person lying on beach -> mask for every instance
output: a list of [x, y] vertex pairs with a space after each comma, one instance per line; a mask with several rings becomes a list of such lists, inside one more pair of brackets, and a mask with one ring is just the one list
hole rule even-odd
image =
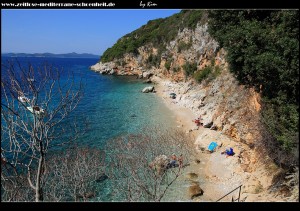
[[226, 154], [226, 157], [231, 156], [232, 156], [236, 153], [234, 153], [232, 148], [230, 147], [231, 148], [224, 150], [226, 151], [221, 152], [221, 154]]
[[176, 167], [176, 163], [177, 159], [176, 155], [173, 153], [171, 157], [170, 166], [170, 168], [175, 167]]
[[201, 117], [197, 118], [199, 119], [192, 120], [197, 126], [201, 126], [202, 125], [201, 121]]

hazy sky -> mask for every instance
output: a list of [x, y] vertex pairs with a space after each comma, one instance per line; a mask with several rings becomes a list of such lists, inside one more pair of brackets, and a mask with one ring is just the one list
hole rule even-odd
[[180, 12], [180, 10], [136, 10], [90, 10], [74, 10], [35, 10], [1, 10], [1, 52], [6, 53], [10, 52], [17, 53], [68, 53], [72, 52], [81, 53], [90, 53], [100, 55], [109, 47], [110, 47], [121, 37], [145, 24], [150, 20], [167, 17], [176, 13]]

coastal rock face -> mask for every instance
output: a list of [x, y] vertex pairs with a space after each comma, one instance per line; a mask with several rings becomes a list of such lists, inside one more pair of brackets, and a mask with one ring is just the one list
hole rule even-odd
[[96, 64], [91, 66], [90, 69], [96, 72], [99, 72], [101, 74], [113, 74], [115, 73], [114, 68], [115, 66], [113, 62], [105, 63], [100, 62]]
[[142, 75], [143, 78], [149, 79], [153, 74], [150, 72], [143, 72]]
[[[186, 107], [195, 113], [195, 119], [201, 115], [203, 126], [217, 131], [221, 131], [224, 135], [227, 135], [237, 141], [250, 145], [262, 139], [259, 114], [260, 108], [260, 95], [256, 93], [253, 89], [247, 89], [243, 86], [239, 84], [232, 74], [229, 72], [227, 64], [222, 66], [221, 74], [215, 79], [207, 83], [198, 84], [192, 80], [185, 82], [175, 82], [170, 80], [163, 82], [163, 86], [166, 87], [165, 92], [168, 93], [175, 92], [178, 97], [173, 101], [179, 106]], [[168, 97], [166, 93], [165, 97]]]
[[[107, 63], [100, 62], [90, 67], [90, 69], [103, 74], [109, 74], [112, 69], [114, 69], [116, 75], [137, 75], [147, 79], [154, 75], [162, 75], [160, 76], [171, 78], [176, 81], [183, 81], [186, 79], [182, 66], [188, 63], [197, 63], [197, 68], [201, 69], [210, 64], [212, 62], [209, 60], [216, 56], [216, 64], [224, 64], [225, 62], [223, 51], [217, 51], [218, 43], [208, 34], [208, 25], [199, 23], [194, 30], [185, 28], [177, 34], [176, 38], [166, 45], [166, 50], [161, 55], [159, 61], [161, 62], [156, 66], [149, 64], [148, 60], [151, 55], [155, 57], [158, 53], [158, 50], [151, 43], [137, 48], [138, 54], [126, 53], [123, 58], [117, 59]], [[180, 50], [182, 43], [190, 46], [188, 49]], [[170, 62], [170, 67], [166, 69], [166, 62]]]

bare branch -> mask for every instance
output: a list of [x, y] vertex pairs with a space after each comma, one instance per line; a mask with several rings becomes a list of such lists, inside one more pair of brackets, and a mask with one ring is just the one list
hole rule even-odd
[[[182, 154], [185, 158], [190, 158], [193, 154], [192, 150], [193, 150], [191, 138], [187, 136], [184, 132], [176, 130], [168, 131], [162, 131], [157, 128], [146, 129], [143, 134], [136, 135], [132, 134], [124, 137], [120, 137], [107, 143], [106, 150], [110, 162], [108, 166], [108, 174], [115, 188], [117, 189], [115, 193], [117, 198], [129, 199], [132, 201], [161, 201], [171, 186], [182, 173], [182, 170], [177, 163], [175, 167], [171, 167], [169, 158], [174, 152], [178, 155]], [[188, 159], [184, 160], [189, 163]]]
[[[28, 182], [28, 186], [22, 185], [25, 187], [30, 187], [34, 192], [36, 202], [44, 199], [43, 189], [46, 167], [45, 158], [51, 147], [75, 141], [81, 131], [77, 129], [77, 125], [67, 126], [61, 129], [60, 125], [66, 122], [65, 120], [68, 116], [77, 106], [82, 96], [82, 85], [75, 83], [74, 77], [69, 77], [63, 84], [60, 76], [62, 71], [45, 64], [43, 68], [34, 66], [30, 64], [25, 69], [19, 61], [10, 61], [2, 64], [1, 91], [2, 98], [1, 105], [1, 156], [6, 162], [11, 164], [18, 172], [18, 176], [26, 177], [26, 180], [15, 178], [13, 184], [20, 184], [16, 181]], [[11, 175], [1, 174], [2, 181], [8, 181]], [[13, 187], [5, 184], [1, 187]]]

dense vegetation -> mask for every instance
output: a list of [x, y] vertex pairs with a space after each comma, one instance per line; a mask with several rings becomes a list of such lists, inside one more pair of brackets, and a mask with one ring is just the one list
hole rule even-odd
[[233, 10], [218, 10], [209, 12], [209, 33], [220, 43], [220, 47], [224, 47], [227, 51], [227, 59], [231, 66], [231, 70], [240, 82], [253, 87], [262, 92], [264, 105], [262, 113], [263, 120], [273, 138], [277, 140], [281, 147], [287, 152], [291, 152], [298, 144], [299, 110], [299, 10], [245, 10], [241, 11]]
[[[112, 47], [107, 49], [103, 54], [101, 58], [101, 62], [108, 62], [114, 59], [120, 58], [126, 53], [130, 53], [137, 54], [138, 47], [143, 46], [151, 43], [155, 47], [159, 49], [158, 54], [160, 58], [161, 53], [165, 50], [166, 44], [175, 39], [178, 32], [184, 28], [189, 28], [194, 29], [199, 21], [206, 22], [206, 16], [204, 11], [194, 10], [182, 10], [181, 12], [167, 18], [162, 18], [148, 21], [148, 23], [140, 28], [124, 36], [117, 41]], [[182, 46], [184, 51], [186, 46]]]

